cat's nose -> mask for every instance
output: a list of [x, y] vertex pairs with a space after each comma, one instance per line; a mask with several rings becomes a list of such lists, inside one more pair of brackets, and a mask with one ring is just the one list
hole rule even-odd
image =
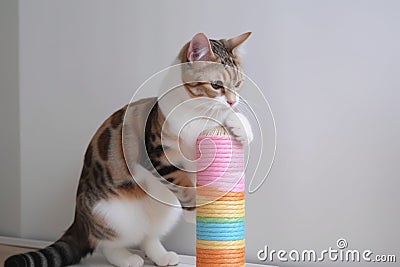
[[236, 101], [232, 100], [227, 100], [227, 103], [231, 106], [233, 106], [234, 105]]

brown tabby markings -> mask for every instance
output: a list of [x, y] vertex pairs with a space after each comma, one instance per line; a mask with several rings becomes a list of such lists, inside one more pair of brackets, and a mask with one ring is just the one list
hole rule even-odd
[[102, 159], [102, 160], [107, 161], [108, 159], [108, 154], [110, 142], [111, 134], [111, 132], [109, 128], [105, 128], [101, 134], [98, 140], [98, 150], [99, 154]]
[[[214, 40], [210, 39], [210, 43], [213, 51], [215, 55], [219, 56], [218, 57], [216, 62], [218, 62], [226, 66], [230, 66], [229, 67], [225, 69], [227, 70], [230, 77], [230, 80], [235, 81], [236, 81], [236, 87], [240, 85], [241, 79], [242, 78], [238, 66], [237, 57], [233, 55], [232, 50], [232, 49], [229, 45], [225, 40]], [[229, 88], [232, 89], [234, 88]]]
[[123, 122], [124, 115], [126, 110], [125, 106], [124, 108], [121, 109], [117, 111], [111, 116], [110, 121], [112, 128], [115, 129]]
[[93, 236], [99, 239], [105, 239], [112, 240], [117, 237], [117, 235], [115, 231], [109, 227], [108, 227], [103, 218], [97, 215], [94, 215], [93, 218], [92, 222], [94, 226], [94, 227], [91, 228], [91, 232]]
[[234, 61], [232, 53], [228, 52], [228, 47], [220, 41], [210, 39], [210, 42], [212, 50], [216, 56], [217, 55], [220, 59], [220, 63], [231, 66], [231, 67], [235, 67], [236, 65]]
[[[188, 173], [184, 171], [178, 166], [172, 165], [164, 153], [170, 150], [170, 148], [161, 146], [161, 129], [164, 122], [164, 117], [160, 111], [157, 103], [156, 103], [149, 114], [145, 130], [145, 143], [148, 156], [151, 165], [149, 169], [156, 169], [154, 174], [160, 178], [160, 182], [166, 185], [170, 191], [176, 194], [181, 204], [183, 209], [191, 210], [195, 208], [193, 201], [188, 191], [188, 188], [192, 188], [193, 186]], [[148, 163], [143, 166], [149, 165]]]
[[86, 167], [90, 167], [91, 165], [92, 156], [93, 152], [92, 146], [90, 143], [86, 151], [84, 158], [84, 164]]
[[[121, 138], [122, 132], [122, 122], [126, 107], [124, 107], [112, 115], [100, 128], [93, 138], [86, 151], [84, 161], [84, 165], [78, 187], [75, 222], [67, 232], [74, 235], [79, 235], [79, 239], [85, 239], [89, 241], [88, 247], [93, 248], [98, 240], [111, 240], [117, 238], [116, 232], [105, 224], [104, 219], [100, 216], [92, 213], [93, 205], [102, 199], [108, 199], [112, 197], [125, 197], [129, 195], [134, 191], [134, 196], [139, 197], [146, 195], [137, 185], [125, 183], [121, 185], [122, 177], [129, 177], [129, 172], [123, 159]], [[117, 158], [118, 163], [110, 162], [111, 156], [110, 150], [116, 151], [120, 151], [118, 156], [114, 155], [112, 157], [113, 161]], [[112, 173], [112, 169], [117, 169], [119, 172]], [[117, 164], [123, 162], [123, 168]], [[86, 218], [82, 221], [78, 218]]]
[[[94, 205], [99, 201], [103, 199], [118, 198], [136, 199], [145, 197], [147, 194], [132, 178], [125, 161], [122, 146], [122, 126], [123, 120], [128, 106], [126, 106], [116, 112], [107, 120], [103, 124], [93, 138], [86, 151], [84, 161], [84, 167], [83, 167], [77, 193], [77, 197], [75, 222], [68, 231], [76, 236], [78, 231], [83, 231], [81, 236], [90, 242], [85, 245], [92, 249], [99, 240], [112, 240], [118, 237], [117, 233], [106, 225], [103, 217], [92, 212]], [[153, 171], [154, 175], [160, 178], [160, 182], [164, 183], [170, 190], [176, 194], [183, 207], [187, 209], [192, 209], [192, 200], [185, 191], [185, 187], [193, 187], [186, 174], [177, 167], [171, 165], [165, 155], [165, 151], [169, 149], [161, 146], [161, 129], [164, 122], [164, 118], [156, 103], [150, 113], [145, 128], [145, 151], [139, 153], [148, 153], [148, 161], [142, 159], [138, 162], [148, 169]], [[83, 237], [84, 233], [87, 233], [87, 237]], [[77, 218], [85, 218], [85, 220], [81, 220]]]

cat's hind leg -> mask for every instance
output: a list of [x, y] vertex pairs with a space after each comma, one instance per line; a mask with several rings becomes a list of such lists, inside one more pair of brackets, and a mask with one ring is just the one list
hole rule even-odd
[[173, 266], [178, 264], [179, 263], [179, 259], [178, 255], [174, 252], [170, 251], [167, 251], [161, 243], [159, 239], [155, 237], [146, 237], [142, 242], [141, 247], [146, 254], [156, 265], [161, 266]]
[[144, 260], [138, 255], [134, 254], [130, 252], [125, 248], [117, 247], [103, 247], [102, 250], [103, 254], [106, 258], [109, 263], [118, 267], [142, 267], [144, 264]]

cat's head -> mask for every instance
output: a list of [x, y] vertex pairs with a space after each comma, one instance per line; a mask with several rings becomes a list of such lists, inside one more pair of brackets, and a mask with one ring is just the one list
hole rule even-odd
[[242, 64], [238, 50], [241, 44], [247, 40], [252, 32], [247, 32], [236, 37], [228, 39], [222, 39], [218, 40], [208, 39], [205, 34], [201, 33], [196, 34], [182, 49], [179, 55], [179, 59], [181, 63], [185, 63], [182, 69], [182, 80], [189, 97], [193, 98], [202, 97], [206, 97], [214, 99], [228, 107], [234, 107], [239, 102], [238, 93], [243, 84]]

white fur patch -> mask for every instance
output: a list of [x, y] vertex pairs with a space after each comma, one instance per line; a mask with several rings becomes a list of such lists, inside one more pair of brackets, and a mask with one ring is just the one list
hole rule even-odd
[[[182, 211], [179, 202], [173, 193], [164, 185], [157, 180], [149, 171], [139, 165], [135, 167], [135, 175], [141, 176], [145, 182], [145, 186], [147, 191], [150, 196], [138, 199], [113, 199], [100, 201], [93, 207], [93, 213], [98, 214], [103, 217], [105, 221], [112, 229], [116, 231], [120, 238], [114, 241], [103, 241], [102, 246], [119, 246], [121, 247], [126, 246], [139, 245], [146, 236], [150, 236], [161, 237], [169, 232], [181, 217]], [[173, 206], [163, 203], [173, 203]]]

